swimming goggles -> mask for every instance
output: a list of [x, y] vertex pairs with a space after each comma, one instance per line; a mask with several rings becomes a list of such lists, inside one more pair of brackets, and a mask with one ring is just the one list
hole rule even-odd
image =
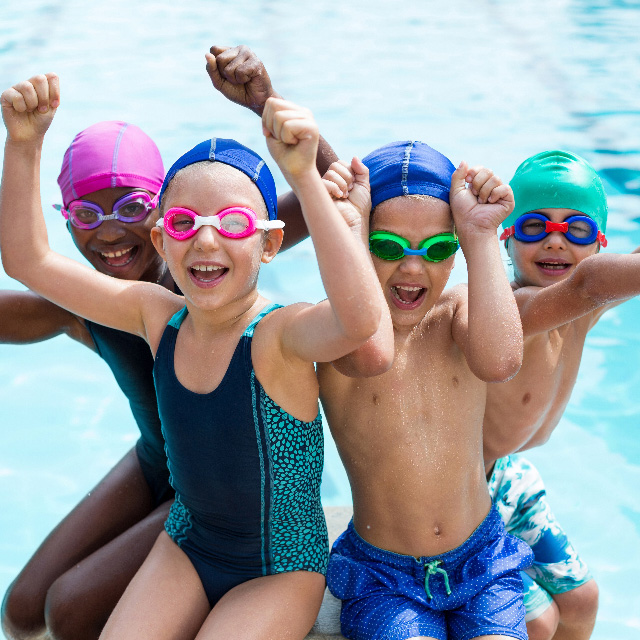
[[103, 221], [116, 219], [122, 222], [129, 223], [138, 222], [144, 219], [152, 209], [156, 208], [156, 199], [145, 192], [131, 192], [116, 201], [113, 206], [112, 214], [106, 215], [101, 207], [93, 202], [82, 200], [72, 201], [66, 209], [61, 205], [53, 205], [54, 209], [59, 210], [65, 218], [75, 227], [86, 230], [98, 227]]
[[562, 232], [571, 243], [582, 245], [588, 245], [598, 240], [603, 248], [607, 246], [607, 241], [604, 234], [599, 231], [597, 223], [590, 217], [583, 215], [570, 216], [561, 223], [552, 222], [543, 214], [532, 212], [518, 217], [513, 226], [505, 229], [499, 239], [504, 240], [512, 236], [523, 242], [536, 242], [543, 239], [550, 233], [556, 231]]
[[457, 236], [453, 233], [443, 233], [422, 240], [418, 249], [411, 249], [409, 240], [390, 232], [384, 231], [374, 231], [369, 234], [369, 248], [373, 254], [382, 259], [391, 261], [401, 259], [408, 255], [418, 255], [431, 262], [439, 262], [445, 260], [454, 254], [459, 247]]
[[279, 220], [266, 221], [258, 219], [254, 211], [245, 207], [234, 206], [223, 210], [213, 216], [202, 216], [189, 209], [179, 207], [171, 208], [156, 222], [156, 226], [161, 227], [173, 238], [177, 240], [185, 240], [195, 235], [199, 228], [203, 226], [213, 226], [225, 237], [237, 239], [251, 236], [257, 229], [266, 230], [284, 228], [284, 222]]

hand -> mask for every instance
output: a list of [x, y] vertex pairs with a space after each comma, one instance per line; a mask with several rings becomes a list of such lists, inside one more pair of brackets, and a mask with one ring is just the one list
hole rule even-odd
[[452, 213], [458, 234], [463, 235], [468, 232], [489, 232], [494, 234], [501, 223], [514, 209], [514, 198], [513, 193], [509, 185], [503, 184], [499, 177], [495, 176], [491, 170], [481, 167], [468, 168], [467, 164], [463, 160], [451, 177], [450, 202]]
[[269, 76], [262, 62], [249, 47], [242, 45], [233, 48], [217, 46], [212, 46], [209, 54], [206, 54], [207, 65], [206, 69], [215, 88], [231, 101], [246, 107], [261, 116], [268, 97], [280, 97], [273, 89]]
[[333, 162], [323, 177], [323, 181], [337, 208], [347, 223], [366, 244], [368, 244], [369, 220], [371, 208], [371, 201], [368, 169], [358, 158], [354, 157], [350, 166], [344, 161]]
[[48, 73], [44, 75], [37, 75], [4, 91], [0, 97], [3, 118], [8, 134], [8, 139], [14, 142], [36, 142], [42, 140], [52, 121], [60, 101], [59, 79], [55, 73]]
[[317, 173], [316, 162], [319, 134], [317, 125], [310, 110], [278, 98], [269, 98], [266, 103], [262, 117], [263, 132], [267, 139], [267, 145], [271, 154], [278, 164], [288, 182], [311, 172]]

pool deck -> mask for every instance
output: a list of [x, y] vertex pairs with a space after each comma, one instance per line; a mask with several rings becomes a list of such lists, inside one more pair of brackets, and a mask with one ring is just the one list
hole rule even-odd
[[[310, 633], [305, 640], [346, 640], [340, 633], [340, 615], [341, 603], [326, 589], [318, 617]], [[337, 537], [346, 527], [352, 515], [352, 507], [325, 507], [324, 511], [326, 516], [330, 546]]]

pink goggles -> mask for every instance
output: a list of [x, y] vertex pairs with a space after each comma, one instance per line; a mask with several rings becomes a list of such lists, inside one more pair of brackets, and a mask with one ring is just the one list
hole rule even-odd
[[267, 221], [258, 219], [254, 211], [245, 207], [234, 206], [223, 210], [213, 216], [202, 216], [189, 209], [178, 207], [169, 209], [162, 218], [156, 222], [156, 226], [161, 227], [173, 238], [177, 240], [185, 240], [195, 235], [199, 228], [203, 226], [213, 226], [225, 237], [237, 239], [250, 236], [257, 230], [267, 230], [283, 228], [285, 222], [278, 220]]
[[73, 200], [66, 209], [60, 205], [52, 205], [75, 227], [86, 230], [98, 227], [103, 221], [115, 219], [127, 223], [138, 222], [146, 218], [149, 212], [155, 208], [157, 200], [145, 192], [131, 192], [118, 199], [114, 204], [112, 214], [106, 215], [100, 206], [92, 202], [83, 200]]

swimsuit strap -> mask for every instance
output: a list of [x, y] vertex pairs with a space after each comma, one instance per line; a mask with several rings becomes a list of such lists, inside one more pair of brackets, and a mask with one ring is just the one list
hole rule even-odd
[[186, 306], [174, 314], [168, 323], [168, 326], [171, 326], [178, 330], [188, 313], [187, 307]]
[[281, 305], [273, 303], [263, 308], [255, 317], [248, 326], [243, 333], [243, 336], [252, 337], [254, 332], [255, 327], [261, 319], [272, 311], [278, 308], [283, 307]]

